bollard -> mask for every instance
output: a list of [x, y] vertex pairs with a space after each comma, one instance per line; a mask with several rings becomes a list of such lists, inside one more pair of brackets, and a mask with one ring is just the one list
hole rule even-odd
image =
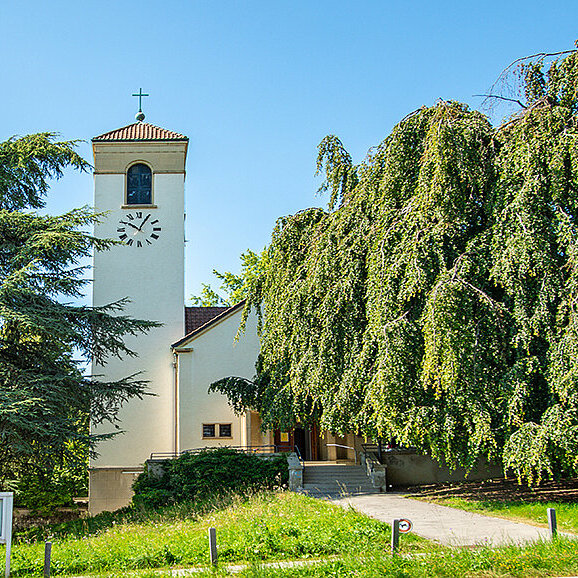
[[216, 529], [211, 527], [208, 531], [209, 535], [209, 545], [210, 561], [213, 566], [217, 566], [217, 550], [216, 533]]
[[50, 577], [51, 555], [52, 542], [46, 541], [45, 544], [44, 568], [44, 576], [45, 578]]
[[557, 527], [556, 512], [554, 508], [548, 508], [547, 511], [548, 523], [552, 541], [557, 537]]
[[396, 554], [399, 547], [399, 525], [400, 519], [394, 519], [392, 524], [391, 545], [391, 554], [394, 555]]

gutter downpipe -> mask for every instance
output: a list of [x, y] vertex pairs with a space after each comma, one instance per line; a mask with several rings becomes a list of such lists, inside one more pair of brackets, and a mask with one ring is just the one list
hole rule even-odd
[[180, 414], [179, 379], [179, 353], [189, 353], [193, 351], [193, 348], [173, 348], [173, 376], [174, 388], [173, 397], [174, 401], [173, 414], [173, 422], [174, 426], [173, 437], [173, 451], [176, 457], [180, 450]]
[[174, 403], [173, 410], [173, 422], [174, 426], [173, 437], [173, 452], [178, 455], [179, 441], [179, 378], [178, 380], [179, 369], [178, 364], [179, 360], [177, 351], [173, 349], [173, 376], [174, 388], [173, 399]]

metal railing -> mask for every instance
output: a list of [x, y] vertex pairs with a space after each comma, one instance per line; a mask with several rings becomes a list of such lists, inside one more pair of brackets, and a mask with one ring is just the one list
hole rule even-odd
[[384, 447], [381, 443], [373, 443], [369, 444], [362, 444], [362, 452], [368, 455], [372, 455], [379, 463], [383, 463], [385, 455], [394, 453], [399, 452], [404, 453], [413, 452], [417, 451], [416, 448], [403, 446], [398, 446], [392, 447], [388, 445]]
[[249, 447], [245, 446], [224, 446], [209, 446], [184, 450], [177, 452], [155, 452], [151, 453], [149, 459], [152, 460], [165, 460], [178, 458], [180, 456], [186, 454], [198, 454], [208, 450], [225, 449], [231, 449], [240, 452], [258, 454], [269, 454], [280, 453], [279, 445], [271, 445], [253, 446]]
[[331, 444], [329, 443], [325, 445], [328, 447], [332, 447], [341, 448], [354, 451], [354, 456], [355, 464], [359, 463], [358, 462], [358, 452], [355, 447], [338, 444]]
[[383, 449], [380, 444], [362, 444], [362, 451], [366, 456], [370, 456], [374, 458], [377, 462], [382, 463], [383, 457]]
[[293, 447], [293, 451], [297, 456], [302, 467], [305, 468], [305, 462], [298, 447], [299, 446], [294, 445]]

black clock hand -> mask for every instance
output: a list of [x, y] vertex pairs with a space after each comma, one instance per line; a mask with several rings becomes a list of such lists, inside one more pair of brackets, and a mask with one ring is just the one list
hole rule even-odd
[[132, 224], [133, 223], [122, 221], [118, 221], [121, 223], [129, 226], [137, 230], [137, 231], [140, 230], [139, 228]]
[[149, 218], [150, 218], [151, 214], [149, 213], [138, 228], [139, 231], [142, 231], [142, 228]]

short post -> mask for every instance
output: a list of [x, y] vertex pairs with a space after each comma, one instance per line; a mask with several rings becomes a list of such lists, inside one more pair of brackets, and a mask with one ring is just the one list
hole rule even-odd
[[5, 551], [6, 555], [5, 560], [5, 578], [9, 578], [10, 574], [10, 566], [12, 534], [13, 512], [13, 492], [0, 492], [0, 544], [5, 544]]
[[552, 540], [557, 537], [557, 525], [556, 512], [554, 508], [548, 508], [547, 511], [548, 523]]
[[391, 554], [394, 555], [396, 554], [399, 547], [399, 527], [400, 519], [394, 519], [392, 524], [391, 545]]
[[216, 532], [215, 528], [211, 527], [208, 531], [209, 535], [209, 545], [210, 561], [213, 566], [217, 566], [217, 549]]
[[44, 577], [46, 578], [50, 577], [51, 559], [51, 553], [52, 543], [48, 541], [45, 544], [44, 567]]

